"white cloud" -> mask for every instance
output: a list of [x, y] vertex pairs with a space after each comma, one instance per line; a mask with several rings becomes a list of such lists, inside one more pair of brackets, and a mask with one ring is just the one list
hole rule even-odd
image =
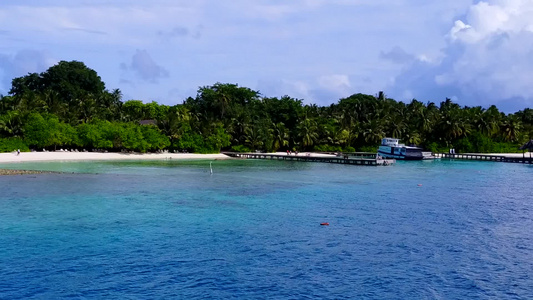
[[259, 81], [259, 89], [264, 96], [271, 97], [278, 97], [286, 95], [298, 99], [302, 99], [307, 104], [330, 105], [328, 104], [336, 102], [341, 98], [346, 97], [354, 93], [350, 80], [348, 75], [336, 74], [331, 75], [324, 75], [314, 79], [310, 78], [307, 80], [283, 80], [271, 81], [265, 80]]
[[[457, 42], [464, 50], [453, 60], [453, 69], [438, 75], [448, 79], [446, 83], [462, 86], [465, 96], [479, 94], [494, 100], [517, 97], [533, 99], [533, 87], [530, 83], [530, 78], [533, 78], [533, 63], [531, 59], [533, 55], [533, 33], [530, 29], [533, 24], [533, 2], [521, 0], [496, 0], [491, 3], [481, 2], [472, 6], [465, 19], [470, 24], [456, 34]], [[479, 90], [472, 94], [468, 91], [472, 88]]]
[[[415, 56], [406, 52], [405, 50], [400, 47], [396, 46], [391, 50], [387, 52], [383, 51], [380, 54], [380, 58], [384, 59], [389, 60], [395, 63], [402, 64], [412, 62], [415, 58]], [[425, 57], [422, 59], [427, 60]]]
[[263, 96], [270, 97], [281, 97], [287, 95], [293, 98], [300, 99], [308, 99], [310, 90], [309, 84], [304, 81], [292, 80], [284, 80], [260, 80], [258, 83], [259, 90]]
[[[531, 0], [489, 0], [472, 5], [473, 0], [435, 1], [409, 0], [396, 1], [378, 0], [259, 0], [255, 1], [175, 0], [117, 0], [69, 1], [63, 0], [35, 1], [3, 0], [0, 6], [0, 36], [4, 42], [0, 46], [0, 57], [12, 58], [23, 49], [44, 50], [63, 60], [79, 60], [94, 68], [110, 86], [121, 88], [125, 94], [139, 99], [152, 98], [169, 98], [167, 91], [174, 89], [186, 91], [217, 82], [229, 82], [259, 90], [267, 96], [287, 95], [313, 103], [328, 104], [356, 92], [373, 94], [383, 89], [392, 98], [416, 97], [420, 100], [437, 100], [455, 96], [462, 101], [483, 104], [509, 98], [531, 99], [532, 92], [526, 79], [531, 78], [533, 9]], [[14, 70], [3, 67], [4, 76], [13, 78]], [[127, 73], [116, 66], [121, 62], [125, 63]], [[136, 48], [141, 50], [129, 61]], [[157, 84], [142, 85], [146, 82], [157, 82]]]
[[533, 76], [533, 11], [533, 0], [494, 0], [478, 2], [470, 7], [463, 20], [457, 20], [447, 36], [449, 40], [448, 45], [443, 50], [443, 57], [439, 64], [430, 64], [419, 61], [410, 65], [397, 79], [393, 89], [395, 94], [406, 94], [426, 97], [418, 100], [437, 100], [456, 96], [462, 104], [486, 106], [499, 103], [503, 106], [520, 109], [512, 104], [521, 105], [525, 103], [533, 104], [533, 86], [530, 81]]
[[471, 28], [471, 26], [470, 25], [466, 25], [463, 21], [459, 20], [457, 20], [456, 19], [455, 24], [450, 31], [449, 37], [453, 40], [455, 40], [459, 39], [461, 35], [465, 35]]
[[169, 72], [164, 68], [156, 63], [148, 53], [146, 50], [137, 50], [135, 54], [131, 57], [131, 63], [128, 65], [123, 62], [120, 66], [123, 70], [127, 70], [132, 71], [137, 75], [137, 77], [145, 81], [156, 83], [161, 78], [165, 78], [169, 77]]
[[349, 78], [347, 75], [342, 75], [337, 74], [333, 75], [328, 75], [319, 77], [318, 80], [319, 85], [321, 88], [337, 90], [340, 89], [345, 89], [350, 87], [351, 86]]
[[453, 39], [458, 39], [465, 43], [476, 43], [493, 35], [505, 32], [510, 33], [518, 33], [522, 31], [531, 31], [532, 26], [533, 2], [526, 0], [494, 0], [489, 3], [481, 1], [470, 8], [466, 17], [467, 25], [460, 20], [457, 21], [450, 34]]
[[5, 75], [1, 78], [0, 85], [0, 91], [2, 90], [7, 93], [11, 87], [11, 80], [16, 77], [27, 75], [29, 73], [39, 73], [44, 71], [58, 61], [54, 59], [45, 51], [26, 50], [22, 50], [13, 55], [0, 55], [0, 71]]

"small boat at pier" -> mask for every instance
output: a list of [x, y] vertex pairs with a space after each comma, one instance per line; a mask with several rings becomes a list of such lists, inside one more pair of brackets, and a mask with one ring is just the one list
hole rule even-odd
[[391, 158], [401, 160], [417, 160], [436, 159], [432, 152], [426, 151], [420, 147], [408, 146], [399, 143], [399, 139], [393, 138], [383, 138], [380, 146], [379, 147], [377, 155], [386, 158]]

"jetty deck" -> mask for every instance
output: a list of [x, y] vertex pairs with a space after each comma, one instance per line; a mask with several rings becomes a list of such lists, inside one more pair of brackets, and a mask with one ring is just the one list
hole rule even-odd
[[516, 156], [495, 155], [491, 154], [475, 154], [471, 153], [459, 154], [439, 153], [435, 153], [435, 156], [439, 158], [455, 159], [466, 160], [489, 161], [499, 162], [516, 163], [520, 163], [533, 164], [533, 158], [525, 156], [520, 157]]
[[[354, 157], [369, 158], [373, 159], [376, 158], [377, 154], [377, 152], [342, 152], [341, 154], [344, 156]], [[337, 152], [317, 152], [317, 154], [332, 155], [339, 155], [339, 153]]]
[[289, 161], [314, 162], [344, 164], [370, 166], [386, 166], [394, 164], [396, 160], [390, 159], [383, 159], [369, 158], [355, 157], [348, 155], [341, 155], [339, 156], [335, 155], [313, 154], [313, 155], [304, 153], [296, 154], [281, 154], [259, 153], [249, 153], [227, 152], [223, 152], [225, 155], [236, 158], [247, 159], [279, 160]]

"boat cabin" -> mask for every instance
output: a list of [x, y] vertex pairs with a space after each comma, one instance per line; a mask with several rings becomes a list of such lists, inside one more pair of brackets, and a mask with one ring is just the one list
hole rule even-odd
[[399, 143], [399, 139], [393, 138], [383, 138], [382, 141], [382, 145], [393, 147], [397, 147], [400, 146]]

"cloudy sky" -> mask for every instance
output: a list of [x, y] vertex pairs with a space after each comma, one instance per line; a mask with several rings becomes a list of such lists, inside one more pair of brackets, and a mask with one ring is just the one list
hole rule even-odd
[[61, 60], [78, 60], [97, 71], [109, 90], [120, 88], [125, 100], [134, 99], [170, 104], [181, 103], [187, 96], [195, 96], [198, 87], [217, 83], [233, 83], [256, 90], [269, 97], [289, 96], [320, 105], [327, 105], [355, 93], [377, 94], [382, 89], [388, 97], [407, 102], [414, 98], [424, 102], [431, 101], [438, 103], [448, 97], [463, 105], [487, 107], [494, 104], [508, 113], [533, 106], [533, 0], [444, 1], [428, 0], [232, 0], [186, 0], [107, 0], [0, 0], [0, 94], [7, 94], [12, 79], [30, 72], [41, 72]]

